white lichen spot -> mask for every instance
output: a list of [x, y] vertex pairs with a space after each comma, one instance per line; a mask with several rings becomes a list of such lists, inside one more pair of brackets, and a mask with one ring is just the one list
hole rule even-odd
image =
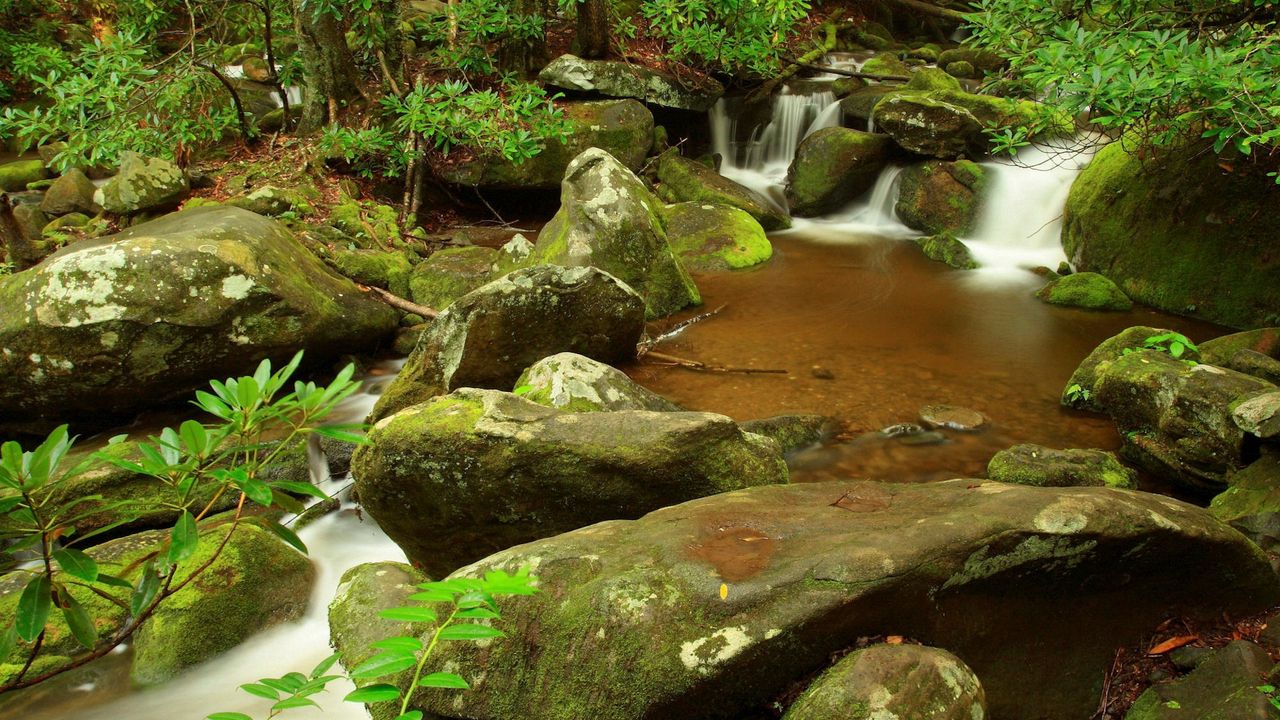
[[782, 630], [777, 628], [771, 628], [764, 633], [763, 640], [770, 640], [782, 634]]
[[119, 338], [117, 333], [110, 331], [108, 331], [101, 334], [99, 338], [100, 344], [105, 348], [114, 348]]
[[706, 637], [683, 643], [679, 655], [682, 664], [688, 669], [704, 675], [709, 674], [712, 668], [727, 661], [740, 653], [753, 643], [744, 626], [722, 628]]
[[1084, 529], [1088, 522], [1087, 517], [1080, 511], [1080, 507], [1074, 503], [1060, 502], [1049, 506], [1039, 512], [1034, 519], [1033, 524], [1040, 531], [1052, 534], [1074, 534]]
[[1181, 527], [1176, 523], [1162, 515], [1152, 510], [1153, 511], [1149, 511], [1149, 515], [1153, 522], [1159, 527], [1170, 530], [1176, 531], [1180, 531]]
[[246, 276], [238, 274], [232, 274], [223, 279], [221, 291], [222, 296], [231, 300], [241, 300], [247, 297], [254, 286], [253, 280]]
[[35, 293], [37, 319], [45, 325], [71, 327], [117, 319], [124, 316], [124, 307], [109, 301], [116, 288], [114, 284], [118, 271], [127, 265], [128, 259], [124, 250], [116, 245], [106, 245], [73, 252], [48, 262], [43, 271], [44, 283]]

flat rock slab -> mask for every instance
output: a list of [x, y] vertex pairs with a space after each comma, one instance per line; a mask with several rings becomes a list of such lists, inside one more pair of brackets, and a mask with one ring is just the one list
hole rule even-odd
[[1280, 597], [1278, 581], [1260, 550], [1200, 508], [1157, 495], [1104, 488], [1036, 488], [973, 480], [956, 480], [920, 486], [856, 481], [758, 487], [682, 503], [631, 521], [612, 521], [509, 549], [458, 571], [458, 576], [531, 565], [543, 590], [533, 597], [504, 600], [502, 626], [509, 636], [484, 648], [453, 642], [432, 662], [456, 663], [473, 687], [464, 694], [418, 693], [415, 705], [445, 717], [553, 719], [736, 718], [776, 700], [790, 682], [827, 667], [831, 653], [852, 647], [860, 636], [900, 634], [953, 652], [979, 675], [993, 717], [1077, 720], [1093, 713], [1116, 646], [1141, 635], [1172, 614], [1206, 618], [1260, 611]]

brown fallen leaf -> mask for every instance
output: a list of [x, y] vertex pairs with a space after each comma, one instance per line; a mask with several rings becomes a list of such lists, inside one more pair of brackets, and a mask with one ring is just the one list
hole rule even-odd
[[891, 635], [887, 636], [885, 642], [891, 645], [899, 645], [903, 643], [905, 637], [898, 635]]
[[1159, 655], [1164, 654], [1199, 640], [1199, 636], [1193, 635], [1174, 636], [1173, 637], [1150, 648], [1147, 652], [1148, 655]]

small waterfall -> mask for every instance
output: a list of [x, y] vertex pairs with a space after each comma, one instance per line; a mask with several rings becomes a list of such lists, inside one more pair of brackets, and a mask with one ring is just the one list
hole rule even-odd
[[831, 91], [807, 95], [781, 94], [773, 99], [772, 117], [763, 127], [743, 128], [732, 114], [728, 102], [723, 98], [711, 109], [710, 118], [713, 151], [722, 156], [722, 174], [768, 197], [779, 198], [785, 183], [786, 173], [801, 141], [810, 134], [820, 129], [840, 125], [841, 118], [839, 105]]
[[882, 237], [907, 238], [918, 236], [918, 232], [902, 224], [896, 214], [895, 209], [903, 166], [888, 166], [881, 173], [872, 189], [846, 208], [836, 213], [804, 223], [805, 227], [821, 226], [825, 230]]

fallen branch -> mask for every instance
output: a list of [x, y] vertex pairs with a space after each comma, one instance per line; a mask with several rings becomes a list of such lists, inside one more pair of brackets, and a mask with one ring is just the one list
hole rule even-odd
[[682, 321], [655, 337], [642, 342], [637, 349], [637, 359], [649, 353], [655, 345], [676, 336], [685, 329], [692, 325], [715, 316], [725, 309], [726, 305], [722, 305], [716, 309]]
[[403, 311], [421, 316], [428, 319], [434, 319], [439, 315], [439, 311], [407, 300], [381, 288], [375, 286], [357, 285], [361, 290], [370, 292], [377, 298], [390, 306]]
[[[799, 58], [799, 62], [811, 63], [831, 52], [835, 49], [837, 42], [837, 27], [834, 22], [828, 21], [822, 25], [823, 39], [819, 45], [809, 52]], [[799, 65], [793, 64], [774, 78], [764, 83], [752, 93], [752, 98], [761, 98], [770, 96], [778, 87], [789, 79], [800, 69]]]
[[708, 365], [699, 361], [684, 358], [654, 351], [650, 351], [645, 356], [650, 359], [692, 370], [717, 373], [760, 374], [787, 374], [788, 370], [778, 369], [746, 368]]
[[873, 74], [819, 65], [792, 58], [784, 58], [791, 64], [807, 69], [849, 77], [885, 82], [906, 82], [911, 79], [906, 76]]

